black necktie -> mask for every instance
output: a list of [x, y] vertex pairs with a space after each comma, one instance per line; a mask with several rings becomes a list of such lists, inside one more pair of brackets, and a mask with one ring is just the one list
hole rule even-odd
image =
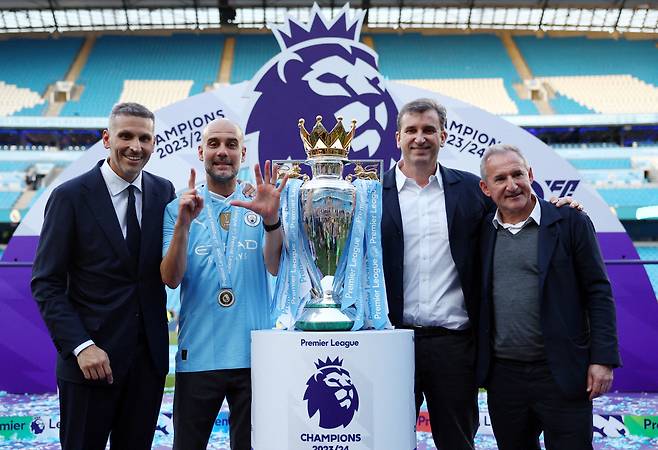
[[126, 216], [127, 222], [127, 226], [126, 241], [129, 252], [136, 268], [138, 265], [140, 248], [141, 232], [136, 212], [135, 199], [135, 191], [136, 187], [133, 185], [128, 185], [128, 200]]

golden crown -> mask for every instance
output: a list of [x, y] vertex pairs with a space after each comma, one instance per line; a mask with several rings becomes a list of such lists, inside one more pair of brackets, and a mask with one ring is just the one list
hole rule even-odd
[[318, 115], [314, 126], [310, 133], [304, 127], [304, 119], [299, 119], [300, 136], [303, 142], [308, 158], [315, 158], [328, 156], [331, 157], [347, 158], [350, 145], [355, 133], [356, 125], [356, 120], [352, 120], [350, 130], [346, 131], [342, 123], [343, 118], [338, 115], [336, 125], [329, 133], [322, 124], [322, 116]]

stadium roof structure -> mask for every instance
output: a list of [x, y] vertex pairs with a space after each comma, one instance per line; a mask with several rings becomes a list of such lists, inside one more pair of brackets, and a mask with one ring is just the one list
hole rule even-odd
[[[282, 23], [288, 15], [304, 20], [310, 16], [313, 1], [271, 0], [62, 0], [0, 0], [0, 33], [28, 33], [40, 32], [53, 33], [89, 31], [192, 30], [211, 30], [226, 27], [261, 28], [270, 23]], [[428, 28], [465, 30], [496, 29], [539, 31], [570, 31], [624, 33], [658, 33], [658, 2], [643, 0], [533, 0], [471, 0], [465, 1], [379, 0], [362, 0], [350, 2], [352, 7], [368, 10], [366, 18], [368, 29], [411, 29]], [[341, 10], [343, 2], [321, 0], [315, 2], [327, 13], [333, 16]]]

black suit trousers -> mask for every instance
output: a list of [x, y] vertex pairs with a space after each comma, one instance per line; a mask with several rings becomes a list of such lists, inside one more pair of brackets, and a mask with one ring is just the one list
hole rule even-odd
[[105, 382], [99, 382], [95, 385], [78, 383], [58, 379], [60, 410], [60, 439], [63, 450], [105, 450], [109, 436], [111, 450], [146, 450], [151, 448], [163, 395], [165, 376], [158, 373], [155, 369], [144, 339], [142, 338], [126, 376], [110, 385]]
[[586, 391], [579, 400], [566, 398], [555, 381], [547, 362], [523, 362], [495, 359], [492, 364], [490, 378], [487, 387], [489, 412], [495, 437], [500, 450], [540, 450], [539, 437], [543, 430], [546, 450], [591, 450], [593, 433], [592, 403], [588, 400]]
[[424, 397], [427, 404], [434, 443], [439, 450], [474, 450], [474, 438], [478, 428], [479, 414], [477, 399], [478, 393], [475, 376], [475, 343], [471, 330], [441, 336], [435, 335], [426, 335], [418, 331], [415, 332], [415, 396], [417, 417]]

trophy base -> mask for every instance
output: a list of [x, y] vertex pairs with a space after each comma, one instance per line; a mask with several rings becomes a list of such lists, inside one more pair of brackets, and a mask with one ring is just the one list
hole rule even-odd
[[306, 305], [299, 320], [295, 324], [295, 328], [304, 331], [348, 331], [352, 329], [354, 322], [344, 313], [340, 309], [340, 304], [328, 304], [317, 303]]

